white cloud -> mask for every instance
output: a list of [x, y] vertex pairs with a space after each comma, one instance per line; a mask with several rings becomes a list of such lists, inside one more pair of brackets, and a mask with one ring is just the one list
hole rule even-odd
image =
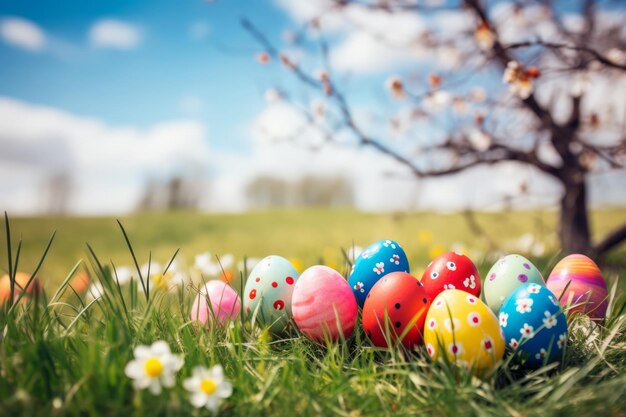
[[140, 28], [133, 24], [119, 20], [111, 19], [103, 19], [94, 23], [91, 27], [89, 33], [89, 41], [94, 47], [121, 49], [132, 49], [138, 46], [142, 40], [142, 32]]
[[406, 66], [417, 61], [422, 54], [420, 50], [416, 48], [412, 50], [405, 48], [395, 48], [376, 38], [368, 32], [352, 32], [344, 41], [332, 48], [330, 55], [330, 61], [333, 68], [342, 71], [358, 73], [377, 73], [383, 71], [395, 69]]
[[377, 10], [353, 4], [337, 8], [335, 2], [328, 0], [277, 0], [278, 5], [286, 11], [292, 18], [300, 23], [317, 18], [323, 32], [343, 35], [341, 40], [331, 45], [330, 56], [331, 65], [337, 70], [359, 73], [374, 73], [401, 67], [414, 63], [419, 57], [424, 57], [427, 51], [416, 42], [428, 25], [417, 13], [389, 13], [383, 10]]
[[0, 36], [4, 42], [18, 48], [33, 52], [41, 51], [45, 47], [46, 41], [46, 36], [43, 30], [36, 24], [32, 21], [17, 17], [8, 17], [0, 20]]
[[[157, 124], [145, 129], [128, 126], [112, 126], [97, 119], [79, 116], [54, 108], [33, 105], [0, 96], [0, 171], [0, 205], [18, 206], [27, 211], [37, 210], [31, 206], [49, 175], [60, 172], [66, 173], [72, 177], [76, 190], [72, 204], [75, 211], [83, 213], [122, 211], [133, 209], [147, 178], [163, 178], [192, 173], [199, 181], [204, 175], [211, 159], [206, 130], [203, 124], [188, 120], [174, 120]], [[12, 172], [30, 172], [29, 176], [11, 179], [3, 174], [7, 164]]]
[[[306, 175], [344, 177], [354, 185], [356, 206], [362, 210], [381, 211], [414, 209], [457, 210], [469, 207], [484, 210], [501, 208], [505, 196], [516, 196], [522, 180], [528, 185], [530, 196], [514, 200], [514, 207], [525, 208], [555, 204], [560, 192], [559, 185], [534, 169], [513, 163], [472, 169], [460, 175], [417, 181], [395, 161], [368, 148], [356, 147], [348, 140], [343, 140], [343, 146], [327, 144], [316, 130], [307, 125], [300, 112], [282, 101], [268, 105], [250, 125], [252, 140], [249, 149], [225, 152], [212, 150], [208, 147], [206, 129], [201, 123], [188, 120], [167, 121], [144, 129], [135, 127], [110, 125], [97, 119], [80, 116], [46, 106], [37, 106], [0, 96], [0, 206], [13, 213], [38, 214], [45, 208], [42, 191], [50, 174], [64, 172], [73, 177], [71, 207], [73, 212], [81, 214], [117, 213], [134, 209], [142, 192], [147, 178], [168, 178], [174, 175], [192, 175], [201, 182], [206, 181], [211, 173], [211, 185], [200, 204], [206, 210], [234, 212], [246, 210], [246, 187], [249, 181], [261, 174], [296, 180]], [[590, 201], [597, 204], [624, 204], [626, 195], [620, 185], [626, 180], [626, 170], [590, 177]]]

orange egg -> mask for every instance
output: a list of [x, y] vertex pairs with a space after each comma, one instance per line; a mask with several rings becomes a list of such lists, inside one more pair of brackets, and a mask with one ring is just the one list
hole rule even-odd
[[83, 293], [88, 287], [90, 283], [90, 276], [84, 271], [77, 274], [70, 282], [71, 287], [79, 294]]
[[234, 275], [232, 271], [226, 270], [228, 271], [224, 271], [221, 275], [221, 278], [223, 281], [227, 283], [231, 283], [233, 279]]
[[[0, 277], [0, 304], [3, 304], [10, 298], [11, 288], [10, 278], [8, 274]], [[30, 278], [29, 274], [21, 272], [17, 272], [15, 275], [16, 284], [14, 290], [14, 299], [17, 299], [21, 291], [20, 287], [23, 288], [27, 285]], [[29, 295], [38, 294], [41, 288], [39, 281], [36, 277], [26, 289], [26, 294]]]

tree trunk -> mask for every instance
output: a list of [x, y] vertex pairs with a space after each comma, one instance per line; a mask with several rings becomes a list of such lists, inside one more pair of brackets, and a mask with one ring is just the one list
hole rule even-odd
[[565, 254], [578, 253], [591, 255], [592, 247], [590, 237], [586, 195], [586, 185], [583, 172], [568, 178], [563, 181], [564, 189], [564, 194], [561, 201], [559, 232], [561, 247]]

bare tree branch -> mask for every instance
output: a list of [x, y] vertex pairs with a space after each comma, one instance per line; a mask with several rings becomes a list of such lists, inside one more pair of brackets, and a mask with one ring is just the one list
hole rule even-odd
[[527, 48], [535, 46], [539, 46], [554, 50], [568, 50], [581, 52], [590, 56], [597, 61], [608, 67], [621, 70], [626, 71], [626, 65], [612, 61], [593, 48], [583, 45], [574, 45], [570, 44], [544, 41], [545, 40], [538, 39], [536, 40], [519, 42], [503, 45], [504, 50]]

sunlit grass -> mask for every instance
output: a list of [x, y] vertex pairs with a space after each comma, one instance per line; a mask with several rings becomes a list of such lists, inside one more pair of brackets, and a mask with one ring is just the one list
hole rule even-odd
[[[190, 286], [180, 288], [174, 293], [149, 289], [149, 280], [120, 287], [108, 251], [94, 244], [90, 250], [83, 247], [84, 265], [66, 264], [66, 271], [54, 286], [50, 285], [39, 296], [16, 304], [6, 302], [0, 313], [0, 415], [184, 415], [209, 414], [206, 410], [196, 411], [191, 406], [180, 381], [190, 376], [193, 366], [221, 364], [235, 389], [222, 408], [223, 415], [475, 415], [480, 416], [623, 415], [626, 404], [626, 315], [626, 298], [613, 286], [609, 319], [601, 327], [579, 317], [570, 320], [570, 336], [564, 361], [535, 371], [528, 371], [506, 362], [484, 381], [445, 363], [432, 363], [423, 349], [410, 353], [397, 349], [373, 348], [357, 323], [356, 332], [344, 343], [316, 345], [295, 332], [274, 339], [243, 315], [225, 327], [210, 326], [199, 330], [189, 320], [191, 304], [196, 293]], [[148, 391], [135, 392], [123, 369], [133, 356], [132, 349], [139, 344], [150, 344], [157, 340], [165, 340], [175, 352], [184, 354], [185, 365], [179, 373], [177, 385], [154, 398]], [[128, 247], [120, 230], [111, 221], [106, 232], [116, 236], [116, 254], [126, 256], [126, 264], [142, 264], [150, 257], [138, 223], [128, 229]], [[7, 268], [12, 274], [18, 269], [33, 271], [40, 262], [45, 266], [55, 255], [56, 238], [48, 254], [38, 257], [26, 253], [27, 244], [12, 243], [10, 252], [6, 250]], [[68, 286], [72, 276], [82, 267], [87, 267], [104, 288], [103, 297], [91, 301]], [[161, 256], [166, 261], [176, 253], [176, 246]], [[21, 235], [20, 226], [13, 228], [12, 235]], [[216, 241], [214, 251], [221, 249]]]

